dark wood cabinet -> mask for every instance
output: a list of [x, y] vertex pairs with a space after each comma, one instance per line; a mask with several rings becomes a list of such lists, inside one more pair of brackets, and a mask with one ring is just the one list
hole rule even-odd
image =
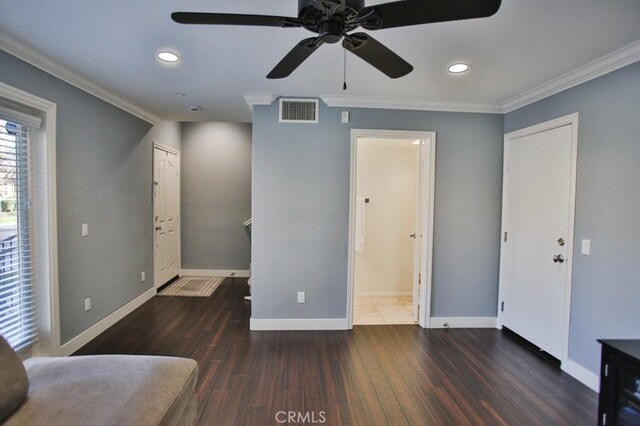
[[602, 345], [602, 356], [600, 378], [600, 386], [598, 424], [607, 426], [611, 425], [640, 426], [640, 340], [598, 340]]

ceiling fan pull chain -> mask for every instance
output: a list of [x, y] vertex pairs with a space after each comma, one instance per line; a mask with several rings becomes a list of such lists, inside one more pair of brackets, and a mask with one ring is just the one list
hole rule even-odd
[[346, 49], [343, 49], [344, 54], [343, 65], [344, 63], [343, 74], [343, 90], [345, 91], [347, 90], [346, 75]]

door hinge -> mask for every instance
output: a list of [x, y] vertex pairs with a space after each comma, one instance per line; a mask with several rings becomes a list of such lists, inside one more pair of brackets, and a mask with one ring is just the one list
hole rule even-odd
[[419, 273], [418, 278], [418, 284], [421, 284], [421, 273]]
[[504, 312], [504, 301], [502, 301], [501, 304], [501, 312]]
[[508, 232], [505, 231], [504, 234], [503, 238], [504, 242], [507, 242], [508, 236]]
[[605, 364], [604, 372], [604, 376], [607, 377], [608, 377], [608, 364]]
[[602, 425], [606, 425], [606, 413], [603, 413], [602, 420]]

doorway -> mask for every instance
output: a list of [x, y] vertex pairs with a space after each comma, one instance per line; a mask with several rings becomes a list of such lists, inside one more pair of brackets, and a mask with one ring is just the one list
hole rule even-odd
[[179, 152], [158, 144], [154, 144], [153, 159], [154, 168], [153, 173], [154, 179], [153, 183], [154, 264], [154, 287], [157, 289], [179, 275], [180, 267], [180, 163]]
[[350, 234], [349, 243], [349, 273], [347, 315], [350, 327], [361, 324], [419, 324], [426, 328], [430, 308], [434, 178], [435, 166], [435, 132], [371, 130], [352, 130], [351, 153]]
[[577, 113], [505, 135], [503, 194], [502, 240], [500, 270], [498, 325], [509, 329], [562, 362], [567, 361], [573, 255], [578, 126]]

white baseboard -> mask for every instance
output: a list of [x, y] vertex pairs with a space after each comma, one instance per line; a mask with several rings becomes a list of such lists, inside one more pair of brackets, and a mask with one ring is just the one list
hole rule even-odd
[[598, 374], [594, 373], [588, 369], [579, 364], [574, 361], [568, 359], [562, 362], [561, 367], [562, 370], [587, 386], [596, 392], [599, 392], [600, 383], [600, 379]]
[[390, 297], [397, 296], [395, 297], [402, 296], [411, 296], [414, 294], [411, 292], [355, 292], [355, 296], [374, 297]]
[[193, 269], [181, 269], [179, 274], [180, 276], [201, 277], [231, 277], [232, 272], [234, 277], [245, 278], [250, 277], [250, 270], [215, 270]]
[[60, 347], [59, 356], [67, 356], [73, 353], [88, 343], [103, 332], [127, 315], [132, 312], [151, 298], [156, 294], [156, 289], [152, 288], [112, 313], [89, 328]]
[[446, 328], [443, 324], [447, 323], [449, 328], [496, 328], [497, 318], [495, 317], [431, 317], [429, 320], [429, 328]]
[[347, 330], [348, 326], [346, 318], [328, 319], [321, 318], [319, 319], [262, 319], [250, 318], [250, 330], [257, 331], [265, 331], [270, 330], [274, 331], [281, 330]]

